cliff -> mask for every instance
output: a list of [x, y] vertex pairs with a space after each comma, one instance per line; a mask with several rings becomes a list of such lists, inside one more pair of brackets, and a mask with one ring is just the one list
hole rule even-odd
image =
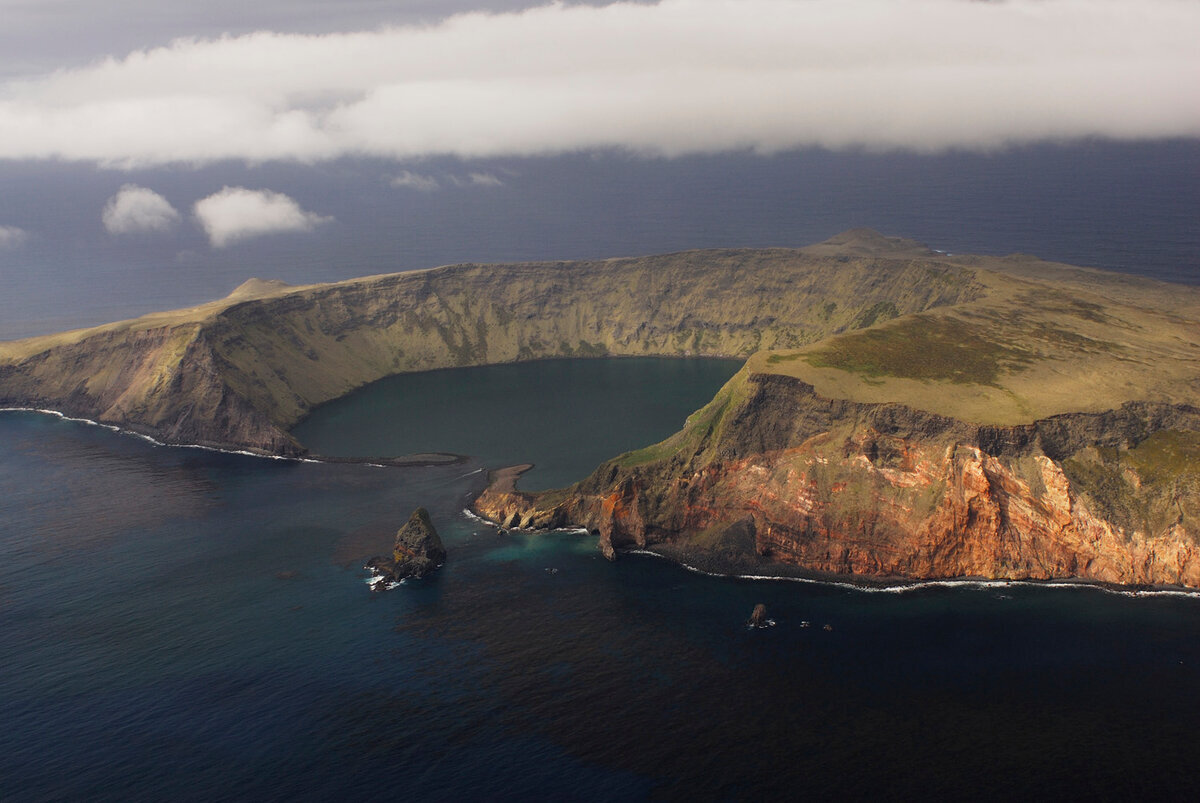
[[[650, 548], [709, 570], [752, 574], [811, 573], [887, 578], [1085, 579], [1110, 583], [1200, 586], [1200, 413], [1200, 294], [1193, 288], [1173, 287], [1019, 257], [996, 259], [960, 257], [985, 289], [966, 301], [845, 331], [805, 347], [760, 352], [677, 434], [659, 444], [617, 457], [571, 488], [534, 494], [494, 485], [476, 501], [476, 512], [509, 528], [583, 527], [598, 535], [600, 549], [611, 558], [624, 547]], [[817, 247], [826, 254], [843, 247], [837, 242]]]
[[649, 547], [715, 571], [776, 574], [789, 565], [818, 573], [884, 578], [1086, 579], [1114, 583], [1200, 586], [1200, 410], [1186, 405], [1132, 402], [1105, 413], [1066, 414], [1015, 426], [973, 424], [893, 403], [859, 403], [820, 397], [809, 384], [790, 377], [748, 373], [742, 401], [727, 398], [694, 416], [687, 429], [657, 448], [616, 458], [571, 489], [533, 494], [493, 486], [475, 502], [478, 513], [512, 528], [585, 527], [599, 535], [600, 549], [612, 559], [620, 547]]
[[642, 545], [720, 570], [804, 571], [882, 577], [1084, 578], [1117, 583], [1200, 584], [1196, 547], [1200, 511], [1200, 290], [1016, 256], [948, 256], [908, 241], [858, 229], [805, 249], [719, 250], [592, 262], [454, 266], [301, 288], [253, 280], [219, 302], [91, 329], [0, 344], [0, 406], [42, 407], [125, 426], [161, 439], [283, 454], [304, 452], [288, 431], [315, 406], [392, 373], [562, 356], [699, 355], [746, 357], [745, 367], [671, 439], [613, 459], [572, 488], [530, 495], [502, 482], [481, 495], [476, 510], [507, 527], [583, 526], [597, 533], [605, 554]]

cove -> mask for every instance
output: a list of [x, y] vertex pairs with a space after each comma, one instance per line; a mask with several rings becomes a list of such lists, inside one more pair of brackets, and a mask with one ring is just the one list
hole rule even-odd
[[390, 376], [317, 408], [291, 432], [314, 453], [331, 457], [388, 457], [431, 452], [446, 452], [474, 456], [490, 468], [532, 462], [536, 467], [522, 477], [521, 487], [532, 490], [564, 486], [584, 478], [603, 461], [629, 450], [655, 443], [681, 429], [686, 417], [705, 404], [743, 364], [735, 359], [636, 357], [630, 358], [562, 359], [451, 369]]

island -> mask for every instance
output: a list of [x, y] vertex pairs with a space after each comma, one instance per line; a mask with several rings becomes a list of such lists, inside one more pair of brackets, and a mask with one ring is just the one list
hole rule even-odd
[[394, 373], [545, 358], [639, 355], [742, 357], [744, 367], [670, 439], [612, 459], [572, 488], [527, 494], [508, 478], [477, 498], [475, 512], [507, 528], [586, 528], [610, 558], [625, 549], [649, 550], [712, 571], [758, 574], [799, 573], [874, 578], [1080, 579], [1114, 584], [1200, 585], [1200, 289], [1017, 256], [949, 255], [906, 239], [855, 229], [808, 248], [709, 250], [597, 261], [452, 266], [306, 287], [251, 280], [222, 301], [83, 330], [0, 344], [0, 406], [52, 410], [125, 428], [159, 440], [283, 456], [305, 454], [289, 431], [315, 406]]

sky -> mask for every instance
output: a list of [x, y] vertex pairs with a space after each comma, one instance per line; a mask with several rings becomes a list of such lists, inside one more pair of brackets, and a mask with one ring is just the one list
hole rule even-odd
[[[1047, 144], [1176, 142], [1200, 140], [1200, 46], [1200, 0], [665, 0], [657, 2], [532, 4], [521, 0], [342, 0], [212, 0], [200, 4], [172, 0], [0, 0], [0, 194], [0, 272], [36, 262], [31, 255], [50, 238], [87, 236], [95, 249], [174, 240], [174, 258], [228, 252], [269, 237], [319, 238], [345, 222], [334, 195], [352, 191], [334, 180], [323, 198], [320, 177], [352, 171], [414, 205], [454, 193], [482, 196], [579, 157], [640, 161], [652, 175], [664, 161], [748, 156], [769, 163], [802, 152], [829, 152], [850, 160], [897, 153], [942, 160], [955, 154], [1000, 155]], [[268, 180], [282, 168], [311, 189], [307, 198]], [[64, 232], [57, 216], [90, 222]], [[55, 221], [55, 235], [39, 229], [38, 220]]]

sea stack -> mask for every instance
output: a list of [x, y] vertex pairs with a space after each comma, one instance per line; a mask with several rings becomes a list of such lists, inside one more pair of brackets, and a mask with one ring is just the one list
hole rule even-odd
[[446, 561], [446, 551], [425, 507], [417, 507], [409, 519], [396, 533], [391, 559], [379, 557], [373, 559], [366, 565], [377, 573], [384, 584], [399, 581], [409, 577], [421, 578]]
[[767, 614], [767, 610], [765, 604], [760, 603], [755, 605], [751, 615], [747, 623], [750, 627], [759, 628], [766, 626], [768, 621]]

